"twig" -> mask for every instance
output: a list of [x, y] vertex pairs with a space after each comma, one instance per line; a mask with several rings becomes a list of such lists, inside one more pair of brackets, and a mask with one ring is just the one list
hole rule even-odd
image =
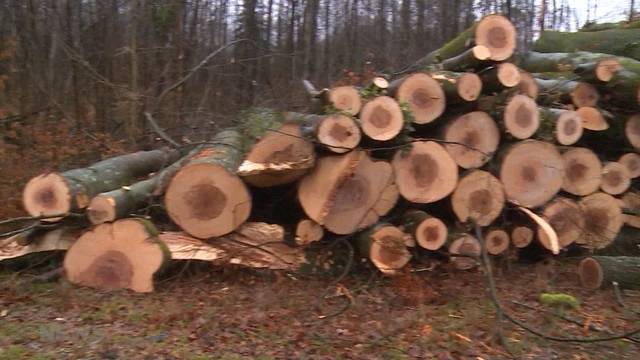
[[11, 218], [0, 221], [0, 225], [4, 225], [9, 224], [16, 222], [27, 221], [34, 221], [50, 219], [55, 218], [63, 218], [69, 216], [84, 216], [80, 214], [65, 213], [61, 214], [50, 215], [34, 216], [28, 216]]
[[613, 287], [616, 300], [620, 306], [634, 313], [635, 314], [640, 314], [640, 312], [638, 312], [634, 310], [627, 307], [622, 297], [622, 293], [619, 287], [619, 286], [618, 282], [613, 281], [612, 284]]
[[[350, 236], [343, 236], [336, 238], [333, 243], [328, 246], [328, 248], [332, 248], [334, 246], [339, 243], [344, 244], [347, 248], [349, 252], [347, 262], [341, 274], [337, 278], [332, 281], [332, 285], [326, 288], [318, 299], [315, 306], [316, 310], [319, 310], [321, 302], [326, 299], [326, 295], [330, 288], [340, 283], [347, 275], [350, 271], [353, 264], [354, 257], [355, 255], [355, 251], [352, 245], [348, 240]], [[345, 305], [336, 311], [327, 315], [318, 315], [317, 318], [321, 320], [324, 320], [338, 316], [347, 311], [352, 304], [353, 300], [348, 296], [342, 293], [342, 296], [347, 298]]]
[[[584, 326], [585, 324], [584, 322], [574, 318], [565, 315], [550, 311], [547, 309], [542, 308], [533, 306], [523, 303], [517, 301], [511, 300], [511, 303], [539, 312], [545, 312], [566, 321], [580, 326]], [[611, 330], [606, 329], [596, 325], [590, 322], [588, 325], [589, 330], [603, 332], [608, 334], [612, 334]]]
[[145, 117], [152, 129], [157, 135], [170, 144], [174, 147], [178, 149], [182, 145], [173, 139], [161, 128], [159, 126], [155, 121], [152, 116], [150, 112], [146, 111], [145, 110], [144, 115]]

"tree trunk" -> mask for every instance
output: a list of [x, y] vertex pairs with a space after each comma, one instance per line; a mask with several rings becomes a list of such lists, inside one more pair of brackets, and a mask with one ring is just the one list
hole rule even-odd
[[613, 29], [595, 32], [569, 32], [543, 31], [533, 47], [533, 51], [544, 52], [563, 52], [586, 51], [602, 53], [629, 57], [640, 61], [640, 48], [635, 45], [640, 35], [640, 29]]
[[411, 255], [407, 249], [405, 242], [406, 234], [396, 227], [385, 223], [381, 223], [357, 235], [357, 240], [361, 255], [370, 259], [376, 268], [385, 274], [390, 275], [396, 274], [411, 260]]
[[157, 231], [152, 223], [145, 220], [132, 218], [99, 225], [93, 229], [86, 232], [69, 248], [64, 260], [64, 268], [67, 279], [74, 284], [108, 290], [123, 289], [130, 289], [137, 292], [153, 292], [153, 276], [170, 258], [170, 254], [166, 246], [159, 240]]
[[443, 60], [440, 65], [444, 71], [459, 71], [480, 70], [491, 65], [490, 56], [491, 58], [491, 50], [485, 46], [477, 45], [456, 56]]
[[488, 172], [481, 170], [474, 170], [462, 177], [451, 198], [452, 209], [459, 221], [465, 223], [471, 219], [480, 226], [487, 226], [496, 220], [501, 214], [505, 204], [505, 197], [502, 183], [496, 178]]
[[611, 286], [613, 282], [617, 283], [621, 288], [634, 289], [640, 288], [640, 258], [624, 256], [617, 257], [599, 256], [595, 256], [583, 259], [580, 263], [578, 272], [581, 280], [582, 286], [589, 289], [596, 289]]
[[[60, 173], [55, 172], [43, 174], [31, 179], [27, 184], [23, 192], [23, 203], [28, 213], [33, 216], [44, 216], [68, 213], [72, 211], [86, 208], [93, 197], [105, 191], [110, 191], [134, 183], [137, 178], [147, 175], [152, 172], [157, 171], [174, 162], [179, 158], [180, 152], [176, 150], [154, 150], [152, 151], [143, 151], [115, 157], [101, 161], [86, 168], [75, 169]], [[51, 218], [44, 221], [56, 221], [61, 218]]]
[[243, 143], [248, 136], [232, 129], [228, 129], [219, 133], [207, 144], [201, 147], [176, 174], [171, 180], [167, 188], [164, 201], [168, 214], [174, 222], [191, 235], [200, 238], [209, 238], [226, 234], [234, 230], [247, 220], [252, 207], [251, 196], [246, 186], [236, 174], [238, 168], [242, 161], [244, 154]]
[[448, 230], [444, 222], [440, 219], [420, 210], [410, 210], [402, 215], [401, 222], [403, 226], [403, 231], [412, 236], [422, 248], [433, 251], [437, 250], [444, 246], [448, 237]]

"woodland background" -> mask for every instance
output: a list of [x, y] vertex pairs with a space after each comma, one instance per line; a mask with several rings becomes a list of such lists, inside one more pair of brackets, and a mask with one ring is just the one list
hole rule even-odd
[[[237, 111], [256, 105], [299, 111], [308, 104], [300, 79], [308, 79], [320, 87], [336, 85], [331, 79], [344, 83], [357, 83], [376, 74], [392, 74], [403, 69], [428, 52], [437, 48], [485, 14], [499, 12], [509, 16], [518, 29], [519, 46], [526, 49], [541, 29], [569, 30], [585, 25], [584, 17], [564, 0], [147, 0], [0, 0], [0, 168], [3, 174], [0, 180], [0, 198], [8, 199], [0, 217], [21, 213], [16, 187], [38, 172], [70, 168], [126, 151], [160, 146], [161, 142], [146, 123], [143, 113], [150, 110], [160, 126], [175, 138], [186, 142], [206, 139], [219, 128], [231, 124]], [[216, 50], [221, 50], [186, 81], [164, 96], [160, 95]], [[633, 17], [635, 1], [630, 0], [624, 17]], [[598, 1], [588, 3], [589, 14]]]

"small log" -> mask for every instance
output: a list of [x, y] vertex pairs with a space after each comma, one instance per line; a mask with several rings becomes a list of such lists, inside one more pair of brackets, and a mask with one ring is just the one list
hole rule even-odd
[[571, 32], [543, 31], [533, 47], [533, 51], [544, 52], [571, 52], [579, 50], [629, 57], [640, 61], [640, 51], [636, 45], [638, 37], [640, 39], [640, 29], [613, 29], [604, 31], [592, 32]]
[[414, 118], [414, 122], [418, 124], [424, 124], [432, 122], [444, 112], [446, 104], [446, 100], [444, 92], [440, 84], [429, 75], [425, 73], [416, 73], [404, 77], [394, 81], [390, 84], [389, 91], [402, 104], [407, 103]]
[[568, 80], [564, 79], [540, 79], [536, 78], [536, 82], [544, 95], [550, 99], [548, 102], [572, 103], [578, 108], [586, 106], [595, 107], [600, 99], [600, 95], [596, 87], [588, 83]]
[[538, 129], [540, 125], [540, 116], [536, 102], [531, 98], [522, 94], [514, 94], [510, 91], [506, 91], [496, 96], [484, 96], [478, 103], [478, 109], [485, 111], [496, 119], [506, 134], [516, 139], [524, 140], [531, 137]]
[[385, 223], [381, 223], [357, 235], [357, 240], [362, 256], [369, 258], [376, 267], [385, 274], [390, 275], [396, 274], [412, 259], [405, 243], [406, 234], [396, 227]]
[[390, 97], [386, 96], [379, 96], [366, 103], [363, 108], [360, 114], [360, 119], [362, 130], [366, 135], [372, 139], [380, 141], [386, 141], [395, 138], [402, 130], [404, 126], [404, 117], [401, 109], [397, 101]]
[[633, 179], [640, 177], [640, 154], [634, 153], [626, 153], [621, 156], [617, 161], [622, 164], [627, 169], [629, 176]]
[[640, 239], [637, 227], [630, 225], [628, 226], [624, 226], [610, 245], [603, 249], [594, 252], [595, 255], [612, 256], [631, 256], [640, 257]]
[[483, 85], [483, 92], [487, 94], [500, 92], [505, 89], [516, 87], [521, 82], [521, 73], [517, 66], [511, 63], [500, 63], [483, 72], [481, 76]]
[[235, 173], [243, 159], [243, 135], [236, 130], [230, 129], [218, 133], [209, 144], [204, 146], [177, 172], [168, 185], [164, 199], [164, 203], [168, 214], [172, 220], [184, 230], [193, 236], [204, 239], [223, 235], [233, 231], [246, 221], [251, 211], [252, 205], [252, 199], [247, 187], [244, 183]]
[[599, 109], [592, 107], [586, 106], [580, 108], [576, 110], [577, 115], [582, 121], [582, 128], [593, 131], [604, 131], [609, 129], [609, 124], [607, 120], [603, 114]]
[[635, 72], [624, 69], [619, 71], [612, 76], [611, 80], [600, 87], [600, 88], [605, 94], [605, 100], [611, 105], [623, 108], [628, 111], [640, 111], [640, 67], [639, 65]]
[[[579, 205], [574, 201], [570, 199], [562, 197], [558, 197], [546, 205], [543, 210], [543, 216], [551, 226], [557, 235], [560, 248], [564, 248], [577, 241], [582, 236], [585, 226], [585, 218]], [[548, 234], [539, 226], [537, 232], [540, 243], [548, 250], [553, 250]]]
[[606, 193], [613, 195], [620, 195], [629, 189], [631, 182], [631, 177], [627, 169], [623, 164], [616, 162], [607, 162], [602, 169], [602, 180], [599, 188]]
[[284, 239], [285, 235], [284, 229], [279, 225], [256, 222], [247, 222], [235, 231], [226, 235], [204, 241], [194, 238], [183, 232], [162, 232], [159, 236], [162, 242], [165, 243], [171, 253], [172, 260], [194, 260], [207, 261], [217, 265], [226, 265], [230, 264], [253, 268], [264, 268], [274, 270], [285, 270], [294, 271], [299, 270], [302, 265], [306, 263], [306, 258], [302, 247], [291, 247], [286, 244]]
[[170, 258], [170, 254], [165, 245], [159, 240], [157, 231], [151, 223], [145, 220], [131, 218], [99, 225], [83, 234], [67, 251], [64, 261], [64, 268], [67, 279], [74, 284], [108, 290], [123, 289], [130, 289], [137, 292], [153, 292], [153, 276]]
[[509, 249], [509, 245], [511, 241], [509, 234], [505, 230], [498, 228], [491, 228], [486, 231], [484, 236], [486, 245], [487, 251], [490, 255], [499, 255], [505, 253]]
[[550, 142], [555, 141], [561, 145], [572, 145], [579, 141], [583, 134], [583, 121], [576, 111], [562, 109], [546, 108], [539, 108], [541, 122], [537, 137], [540, 139]]
[[421, 141], [412, 143], [410, 150], [402, 149], [397, 151], [392, 162], [395, 177], [395, 181], [402, 196], [409, 201], [416, 203], [431, 203], [442, 199], [452, 193], [458, 183], [458, 169], [455, 161], [441, 145], [432, 141]]
[[533, 242], [534, 236], [534, 231], [530, 227], [526, 226], [516, 226], [512, 229], [511, 236], [511, 240], [513, 244], [516, 248], [524, 248], [528, 246]]
[[422, 248], [433, 251], [440, 249], [445, 244], [448, 237], [448, 229], [442, 220], [423, 211], [419, 210], [410, 210], [403, 214], [401, 221], [404, 231], [405, 232], [413, 236], [417, 242]]
[[608, 82], [612, 79], [614, 75], [622, 69], [620, 62], [614, 57], [602, 58], [591, 62], [583, 63], [574, 68], [574, 72], [584, 81], [595, 83], [602, 82]]
[[619, 232], [623, 224], [623, 218], [621, 209], [616, 199], [609, 194], [601, 193], [597, 193], [581, 198], [580, 206], [584, 215], [585, 221], [584, 234], [575, 242], [589, 249], [601, 249], [611, 244]]
[[466, 222], [470, 219], [481, 226], [486, 226], [492, 223], [502, 212], [505, 202], [505, 196], [502, 184], [499, 180], [489, 173], [481, 170], [474, 170], [462, 177], [451, 198], [452, 209], [459, 221]]
[[[110, 191], [135, 182], [136, 178], [145, 176], [177, 161], [181, 155], [178, 150], [163, 150], [143, 151], [110, 158], [102, 161], [85, 168], [75, 169], [60, 173], [54, 172], [43, 174], [32, 178], [26, 185], [23, 192], [23, 204], [27, 212], [32, 216], [43, 216], [65, 214], [75, 210], [81, 210], [88, 206], [91, 198], [105, 191]], [[62, 218], [50, 218], [42, 221], [55, 222]]]
[[362, 106], [362, 103], [360, 94], [356, 88], [352, 86], [340, 86], [329, 89], [326, 93], [328, 103], [332, 104], [337, 110], [346, 112], [354, 116], [358, 114]]
[[77, 240], [79, 231], [75, 228], [69, 227], [64, 227], [44, 232], [38, 232], [35, 238], [28, 241], [22, 241], [23, 237], [29, 234], [18, 234], [6, 239], [0, 239], [0, 261], [16, 258], [33, 253], [61, 250], [66, 250]]
[[555, 146], [548, 143], [532, 140], [527, 140], [517, 143], [508, 148], [503, 155], [498, 176], [504, 187], [507, 199], [525, 207], [536, 207], [542, 205], [554, 197], [561, 188], [565, 172], [563, 159]]
[[520, 81], [516, 88], [517, 93], [525, 95], [535, 100], [538, 98], [539, 92], [539, 87], [534, 77], [528, 72], [520, 69]]
[[[621, 206], [626, 209], [640, 209], [640, 193], [636, 191], [628, 191], [622, 196], [621, 201]], [[635, 214], [623, 213], [623, 219], [626, 225], [633, 227], [633, 228], [640, 229], [640, 214]], [[640, 250], [640, 248], [637, 249]]]
[[449, 253], [453, 255], [463, 255], [461, 256], [452, 256], [451, 261], [455, 268], [459, 270], [468, 270], [474, 268], [477, 264], [477, 260], [481, 254], [481, 244], [476, 238], [469, 234], [458, 234], [451, 237], [453, 239], [448, 248]]
[[[347, 154], [338, 156], [328, 156], [319, 160], [314, 170], [303, 178], [298, 189], [298, 197], [303, 209], [309, 218], [324, 226], [328, 230], [337, 234], [349, 234], [358, 230], [363, 222], [368, 223], [364, 218], [381, 215], [376, 212], [378, 206], [384, 209], [390, 209], [389, 204], [390, 198], [388, 189], [393, 182], [393, 170], [390, 164], [384, 161], [372, 161], [364, 151], [354, 151]], [[384, 197], [384, 207], [378, 202]]]
[[602, 179], [602, 165], [597, 155], [591, 150], [587, 148], [580, 148], [576, 147], [567, 151], [562, 154], [565, 170], [565, 174], [562, 187], [563, 190], [573, 195], [584, 196], [594, 193], [599, 189]]
[[348, 116], [342, 114], [320, 115], [312, 115], [296, 113], [285, 113], [285, 121], [299, 123], [302, 135], [309, 138], [314, 139], [314, 142], [335, 153], [345, 153], [350, 151], [356, 147], [360, 142], [361, 138], [361, 131], [354, 119]]
[[479, 70], [490, 65], [491, 51], [488, 47], [481, 45], [477, 45], [456, 56], [443, 60], [439, 67], [446, 71], [460, 71]]
[[456, 164], [463, 168], [468, 169], [479, 168], [489, 161], [498, 147], [500, 140], [500, 134], [497, 126], [495, 122], [486, 112], [476, 111], [462, 115], [451, 121], [445, 126], [444, 131], [445, 148]]
[[624, 133], [627, 140], [635, 149], [640, 149], [640, 114], [635, 114], [628, 119], [625, 124]]
[[443, 89], [447, 100], [447, 104], [451, 104], [469, 102], [477, 100], [482, 91], [482, 82], [479, 76], [474, 73], [466, 72], [437, 71], [430, 73], [433, 79], [439, 82]]
[[321, 240], [324, 236], [324, 229], [321, 225], [310, 219], [303, 219], [297, 223], [295, 230], [295, 243], [300, 246], [306, 246], [313, 242]]
[[636, 289], [640, 288], [640, 258], [636, 257], [624, 256], [615, 257], [607, 256], [594, 256], [583, 259], [580, 263], [578, 271], [582, 286], [588, 289], [594, 290], [603, 287], [611, 286], [613, 282], [617, 283], [620, 288], [632, 289]]

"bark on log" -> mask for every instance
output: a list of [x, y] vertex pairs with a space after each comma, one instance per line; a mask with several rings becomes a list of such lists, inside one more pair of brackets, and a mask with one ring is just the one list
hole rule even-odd
[[605, 31], [591, 32], [568, 32], [546, 31], [542, 32], [540, 36], [533, 46], [533, 50], [540, 52], [565, 52], [586, 51], [629, 57], [640, 61], [640, 46], [638, 46], [637, 41], [640, 37], [640, 29], [614, 29]]
[[600, 187], [603, 192], [613, 195], [620, 195], [629, 189], [631, 182], [631, 177], [627, 169], [623, 164], [616, 162], [609, 162], [604, 165], [602, 171], [602, 179]]
[[390, 94], [394, 95], [400, 104], [407, 103], [414, 118], [414, 122], [418, 124], [426, 124], [432, 122], [444, 112], [446, 104], [446, 100], [444, 92], [440, 84], [429, 75], [425, 73], [415, 73], [396, 80], [391, 83], [389, 89]]
[[600, 87], [601, 90], [604, 94], [604, 100], [612, 105], [619, 107], [627, 111], [640, 111], [640, 73], [633, 72], [626, 69], [622, 69], [612, 76], [611, 80]]
[[185, 231], [193, 236], [204, 239], [223, 235], [233, 231], [246, 221], [251, 211], [252, 205], [252, 199], [247, 187], [236, 174], [238, 167], [242, 161], [244, 153], [243, 148], [243, 135], [234, 129], [228, 129], [217, 134], [210, 143], [202, 147], [176, 174], [171, 180], [167, 188], [164, 201], [167, 212], [171, 219]]
[[599, 256], [594, 256], [583, 259], [580, 263], [578, 270], [582, 286], [588, 289], [598, 289], [602, 287], [611, 286], [614, 281], [622, 288], [631, 289], [636, 289], [640, 288], [640, 258], [624, 256], [617, 257]]
[[605, 248], [593, 252], [597, 255], [610, 256], [631, 256], [640, 257], [640, 238], [638, 228], [636, 227], [624, 226], [611, 244]]
[[111, 223], [101, 224], [83, 234], [69, 249], [64, 260], [64, 268], [67, 279], [74, 284], [108, 290], [121, 289], [130, 289], [137, 292], [153, 292], [153, 276], [170, 258], [170, 253], [164, 244], [159, 240], [157, 231], [154, 225], [148, 221], [139, 219], [124, 219]]
[[379, 96], [367, 102], [364, 106], [360, 114], [360, 121], [363, 132], [371, 139], [379, 141], [388, 141], [398, 136], [403, 129], [405, 123], [403, 114], [399, 104], [393, 98], [386, 96]]
[[586, 106], [595, 107], [600, 99], [600, 95], [595, 87], [589, 83], [574, 81], [563, 79], [535, 79], [541, 91], [546, 99], [546, 103], [572, 103], [578, 108]]
[[[364, 151], [354, 151], [340, 156], [328, 156], [319, 160], [317, 165], [312, 172], [303, 178], [298, 189], [298, 197], [303, 208], [308, 217], [322, 225], [328, 230], [338, 234], [349, 234], [356, 231], [366, 224], [371, 222], [371, 217], [378, 217], [385, 214], [377, 212], [382, 210], [390, 211], [388, 202], [394, 200], [389, 198], [389, 188], [393, 189], [393, 171], [391, 165], [384, 161], [372, 161]], [[383, 204], [379, 204], [383, 197]]]
[[444, 60], [443, 60], [439, 67], [446, 71], [461, 71], [478, 70], [490, 66], [491, 51], [487, 46], [477, 45], [458, 55]]
[[584, 196], [594, 193], [599, 189], [602, 179], [602, 165], [597, 155], [591, 150], [587, 148], [572, 148], [562, 154], [565, 170], [565, 174], [562, 187], [563, 190], [573, 195]]
[[449, 105], [459, 103], [469, 102], [477, 100], [481, 93], [483, 85], [481, 79], [477, 74], [468, 72], [437, 71], [430, 73], [433, 79], [439, 82], [445, 94], [447, 103]]
[[585, 226], [583, 235], [575, 242], [589, 249], [600, 249], [604, 248], [613, 242], [620, 230], [623, 224], [623, 218], [621, 209], [616, 199], [609, 194], [601, 193], [596, 193], [583, 198], [580, 202], [580, 206], [583, 212], [585, 220]]
[[502, 212], [505, 202], [505, 196], [502, 184], [499, 180], [489, 173], [481, 170], [474, 170], [462, 177], [451, 198], [452, 209], [459, 221], [466, 222], [471, 219], [480, 226], [487, 226], [493, 222]]
[[605, 82], [611, 80], [611, 76], [627, 65], [640, 68], [640, 62], [633, 59], [613, 56], [609, 54], [586, 52], [550, 53], [543, 53], [531, 51], [525, 53], [520, 56], [518, 64], [522, 69], [535, 73], [566, 72], [574, 72], [581, 76], [583, 80], [589, 82], [595, 80]]
[[[560, 248], [564, 248], [577, 241], [583, 234], [585, 226], [585, 218], [579, 205], [571, 199], [562, 197], [558, 197], [545, 206], [543, 212], [543, 216], [551, 226], [557, 235]], [[552, 246], [548, 235], [542, 228], [538, 227], [537, 232], [540, 243], [548, 250], [552, 250]]]
[[381, 223], [357, 235], [357, 242], [362, 256], [369, 258], [376, 267], [385, 274], [390, 275], [396, 274], [411, 260], [411, 255], [408, 250], [405, 241], [406, 234], [395, 226], [385, 223]]
[[562, 145], [573, 145], [579, 141], [583, 134], [583, 121], [576, 111], [561, 109], [539, 107], [540, 127], [536, 136], [539, 139], [549, 142], [556, 142]]
[[564, 165], [561, 155], [553, 145], [535, 140], [526, 140], [513, 145], [502, 154], [499, 178], [504, 186], [506, 198], [524, 207], [539, 207], [554, 197], [561, 188], [565, 172]]
[[[138, 178], [145, 176], [175, 162], [181, 155], [179, 151], [164, 149], [165, 150], [142, 151], [115, 157], [101, 161], [86, 168], [81, 168], [59, 173], [55, 172], [43, 174], [33, 178], [26, 184], [23, 193], [23, 204], [28, 213], [32, 216], [44, 216], [62, 214], [86, 208], [89, 204], [91, 198], [103, 192], [113, 190], [132, 183]], [[62, 218], [51, 218], [43, 221], [55, 222]]]
[[443, 138], [446, 142], [444, 146], [446, 150], [456, 163], [461, 167], [465, 169], [472, 169], [481, 167], [490, 160], [497, 149], [500, 141], [500, 134], [497, 126], [495, 122], [486, 112], [476, 111], [462, 115], [445, 125]]
[[477, 260], [481, 254], [481, 244], [476, 238], [469, 234], [454, 234], [451, 238], [453, 239], [448, 248], [449, 253], [453, 255], [463, 255], [461, 256], [452, 256], [451, 261], [456, 269], [461, 270], [468, 270], [474, 268], [477, 264]]
[[401, 195], [410, 202], [419, 203], [431, 203], [442, 199], [452, 193], [458, 183], [458, 169], [455, 161], [443, 147], [434, 141], [412, 143], [410, 150], [401, 149], [396, 154], [392, 162], [396, 183]]
[[440, 249], [445, 244], [448, 237], [448, 230], [444, 222], [440, 219], [420, 210], [410, 210], [402, 215], [401, 223], [403, 227], [403, 231], [413, 236], [416, 241], [422, 248], [433, 251]]

